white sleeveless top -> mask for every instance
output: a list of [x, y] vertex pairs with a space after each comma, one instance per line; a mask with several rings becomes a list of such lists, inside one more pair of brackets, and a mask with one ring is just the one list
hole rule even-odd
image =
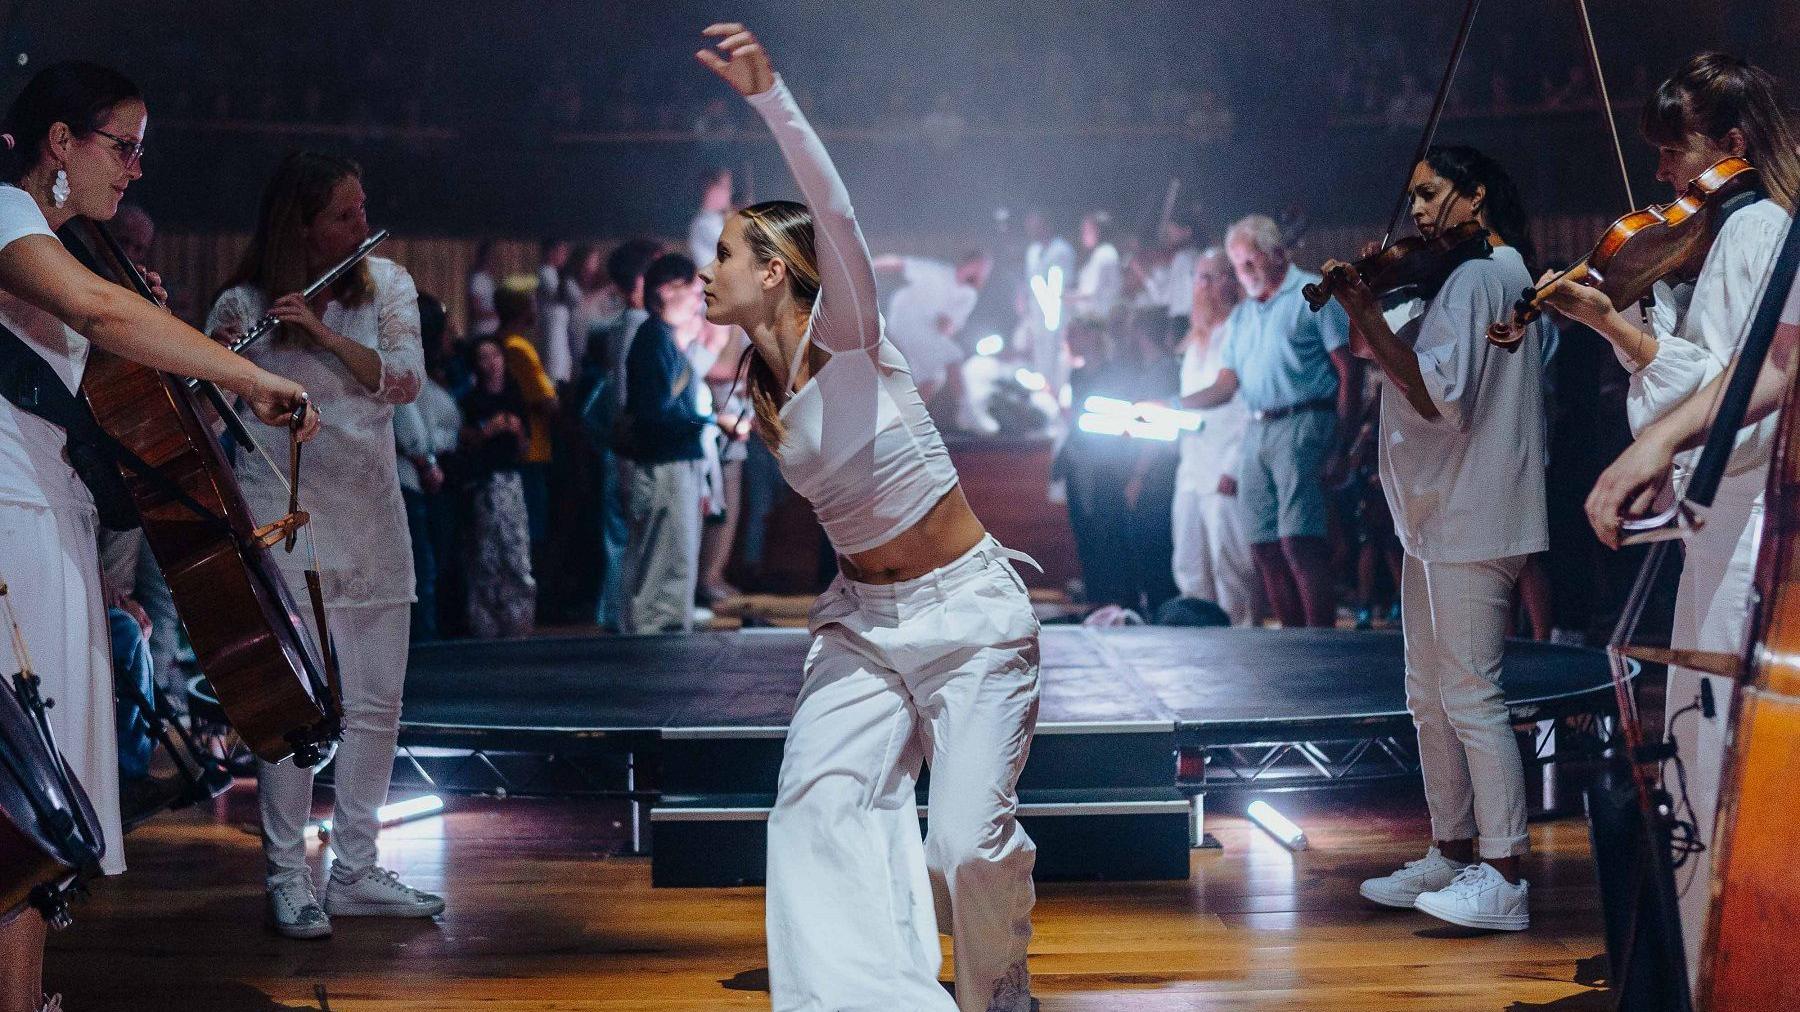
[[773, 88], [748, 100], [769, 125], [811, 211], [821, 283], [819, 295], [787, 384], [790, 391], [807, 348], [814, 344], [831, 354], [803, 388], [792, 393], [780, 412], [786, 431], [779, 455], [781, 470], [788, 483], [811, 503], [837, 553], [851, 555], [880, 547], [915, 524], [959, 482], [953, 464], [916, 388], [905, 358], [883, 333], [872, 263], [845, 189], [827, 153], [780, 77]]

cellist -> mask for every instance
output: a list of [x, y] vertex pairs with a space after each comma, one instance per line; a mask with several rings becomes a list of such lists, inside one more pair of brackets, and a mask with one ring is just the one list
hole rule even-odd
[[[26, 83], [0, 129], [0, 324], [12, 335], [0, 334], [13, 376], [35, 371], [45, 380], [78, 390], [91, 345], [160, 370], [216, 382], [248, 403], [263, 421], [278, 426], [307, 401], [302, 387], [226, 350], [124, 287], [100, 278], [74, 259], [54, 231], [78, 215], [100, 222], [112, 218], [128, 185], [140, 178], [147, 110], [138, 88], [116, 70], [70, 61], [48, 67]], [[49, 713], [58, 743], [99, 812], [106, 844], [105, 872], [124, 871], [119, 815], [112, 675], [97, 555], [96, 500], [68, 462], [66, 430], [25, 409], [27, 391], [9, 385], [0, 399], [0, 549], [26, 648], [56, 705]], [[0, 928], [0, 1012], [38, 1012], [45, 922], [29, 909]], [[9, 677], [21, 667], [7, 635], [0, 635], [0, 672]], [[318, 414], [308, 405], [299, 434], [308, 439], [317, 429]]]
[[[1775, 78], [1733, 55], [1703, 53], [1689, 59], [1649, 97], [1641, 115], [1641, 131], [1658, 150], [1657, 179], [1678, 190], [1723, 157], [1744, 157], [1759, 171], [1764, 197], [1725, 219], [1693, 284], [1657, 285], [1654, 308], [1639, 321], [1622, 314], [1597, 289], [1565, 281], [1548, 291], [1546, 302], [1606, 337], [1631, 376], [1627, 404], [1631, 429], [1642, 440], [1655, 424], [1717, 377], [1733, 356], [1769, 274], [1800, 191], [1800, 159]], [[1745, 634], [1773, 425], [1770, 421], [1742, 431], [1706, 523], [1686, 542], [1671, 641], [1674, 648], [1738, 652]], [[1730, 687], [1723, 679], [1711, 689], [1719, 706], [1712, 718], [1696, 710], [1669, 728], [1684, 763], [1700, 841], [1705, 844], [1712, 826]], [[1701, 851], [1678, 872], [1684, 936], [1692, 979], [1697, 962], [1708, 898], [1709, 855]], [[1686, 709], [1698, 699], [1705, 673], [1671, 666], [1666, 702], [1669, 717]], [[1616, 512], [1612, 524], [1596, 525], [1603, 538], [1617, 542]]]

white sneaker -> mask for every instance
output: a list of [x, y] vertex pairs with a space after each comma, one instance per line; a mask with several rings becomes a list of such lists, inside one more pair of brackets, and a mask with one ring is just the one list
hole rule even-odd
[[324, 908], [331, 916], [430, 917], [443, 912], [445, 904], [441, 897], [404, 885], [392, 871], [373, 865], [355, 879], [347, 881], [338, 879], [335, 868], [327, 889]]
[[44, 996], [43, 1002], [40, 1008], [40, 1012], [63, 1012], [63, 1005], [60, 993], [52, 996], [48, 995]]
[[1529, 926], [1528, 905], [1528, 883], [1523, 879], [1516, 885], [1509, 882], [1492, 866], [1484, 862], [1464, 869], [1449, 886], [1437, 891], [1421, 893], [1414, 904], [1418, 910], [1458, 926], [1477, 929], [1513, 931], [1525, 930]]
[[1422, 893], [1443, 889], [1452, 883], [1465, 866], [1445, 858], [1437, 847], [1429, 848], [1424, 858], [1407, 862], [1397, 871], [1389, 875], [1366, 880], [1361, 883], [1359, 891], [1364, 898], [1387, 907], [1412, 909], [1418, 896]]
[[271, 929], [288, 938], [313, 939], [328, 937], [332, 932], [332, 927], [328, 916], [317, 900], [310, 881], [304, 877], [288, 879], [268, 890], [268, 924]]

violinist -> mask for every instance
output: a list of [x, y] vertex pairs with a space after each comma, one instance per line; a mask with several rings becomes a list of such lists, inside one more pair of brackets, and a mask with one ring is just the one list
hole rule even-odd
[[[1627, 406], [1632, 430], [1639, 438], [1619, 463], [1638, 468], [1645, 457], [1660, 457], [1659, 478], [1665, 473], [1685, 425], [1705, 426], [1712, 393], [1697, 395], [1731, 360], [1765, 285], [1800, 191], [1800, 159], [1775, 78], [1736, 57], [1708, 52], [1691, 58], [1653, 93], [1642, 112], [1641, 131], [1659, 150], [1657, 179], [1679, 189], [1724, 156], [1745, 157], [1758, 171], [1766, 197], [1733, 214], [1721, 225], [1694, 283], [1657, 286], [1655, 307], [1642, 324], [1616, 312], [1606, 297], [1586, 286], [1561, 281], [1546, 295], [1548, 304], [1603, 334], [1631, 374]], [[1737, 653], [1745, 637], [1767, 467], [1775, 431], [1772, 419], [1741, 431], [1706, 522], [1687, 539], [1670, 645], [1676, 648]], [[1701, 843], [1710, 837], [1731, 690], [1722, 677], [1712, 687], [1716, 716], [1693, 711], [1672, 728], [1683, 763]], [[1696, 967], [1707, 903], [1710, 856], [1704, 852], [1692, 855], [1677, 875], [1691, 976]], [[1601, 492], [1615, 488], [1620, 475], [1609, 470], [1589, 508], [1601, 540], [1617, 545], [1623, 502]], [[1708, 675], [1672, 666], [1665, 706], [1670, 716], [1695, 702]], [[1659, 426], [1680, 405], [1681, 418]]]
[[[329, 418], [299, 477], [301, 499], [311, 504], [324, 602], [340, 662], [344, 733], [337, 757], [332, 847], [335, 858], [324, 905], [313, 895], [303, 832], [311, 814], [313, 773], [289, 761], [258, 766], [270, 928], [287, 937], [316, 938], [330, 934], [330, 916], [431, 916], [442, 910], [442, 899], [407, 886], [376, 864], [377, 811], [385, 801], [393, 762], [409, 643], [413, 577], [410, 541], [399, 484], [392, 420], [396, 405], [412, 402], [420, 391], [424, 370], [417, 291], [409, 273], [390, 260], [370, 256], [310, 303], [297, 290], [357, 249], [369, 235], [360, 170], [353, 162], [302, 150], [284, 158], [264, 192], [258, 226], [232, 280], [212, 307], [206, 326], [217, 340], [230, 341], [268, 313], [283, 323], [274, 336], [246, 350], [251, 359], [303, 379]], [[240, 453], [236, 473], [248, 505], [259, 519], [281, 516], [290, 494], [273, 472]], [[295, 600], [306, 600], [306, 552], [274, 553]]]
[[[147, 109], [138, 87], [115, 70], [69, 61], [48, 67], [25, 84], [0, 130], [0, 328], [0, 359], [13, 375], [40, 376], [73, 392], [79, 388], [92, 346], [168, 372], [214, 381], [243, 399], [267, 424], [283, 424], [307, 397], [301, 386], [233, 354], [126, 288], [100, 279], [69, 254], [54, 232], [78, 215], [100, 222], [112, 218], [126, 189], [141, 176]], [[107, 847], [102, 869], [112, 875], [123, 871], [112, 675], [97, 553], [96, 500], [68, 462], [68, 431], [20, 405], [40, 403], [6, 383], [0, 397], [0, 563], [27, 652], [55, 705], [48, 714], [63, 755], [95, 803]], [[0, 1012], [35, 1012], [40, 1006], [44, 920], [29, 909], [0, 926]], [[0, 631], [0, 673], [9, 678], [22, 667], [8, 629]], [[318, 412], [307, 406], [299, 435], [309, 439], [318, 427]]]
[[[1409, 180], [1410, 213], [1425, 243], [1473, 222], [1491, 231], [1488, 247], [1452, 266], [1413, 318], [1396, 332], [1384, 318], [1379, 297], [1351, 267], [1335, 291], [1351, 319], [1351, 351], [1377, 363], [1402, 397], [1384, 397], [1380, 412], [1380, 476], [1404, 556], [1401, 591], [1407, 698], [1416, 728], [1434, 842], [1423, 858], [1361, 885], [1361, 895], [1384, 906], [1413, 907], [1459, 926], [1518, 931], [1528, 927], [1528, 884], [1519, 873], [1528, 845], [1523, 768], [1500, 683], [1505, 634], [1510, 624], [1514, 586], [1529, 554], [1547, 550], [1541, 326], [1533, 325], [1517, 355], [1490, 346], [1486, 334], [1530, 280], [1526, 217], [1516, 188], [1500, 164], [1470, 147], [1430, 147]], [[1330, 263], [1323, 272], [1330, 278], [1350, 265]]]

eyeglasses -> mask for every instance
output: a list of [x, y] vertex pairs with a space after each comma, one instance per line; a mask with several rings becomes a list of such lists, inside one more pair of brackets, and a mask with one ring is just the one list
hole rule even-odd
[[144, 141], [114, 135], [104, 130], [94, 129], [94, 133], [108, 139], [121, 160], [125, 168], [132, 168], [140, 165], [145, 148]]

